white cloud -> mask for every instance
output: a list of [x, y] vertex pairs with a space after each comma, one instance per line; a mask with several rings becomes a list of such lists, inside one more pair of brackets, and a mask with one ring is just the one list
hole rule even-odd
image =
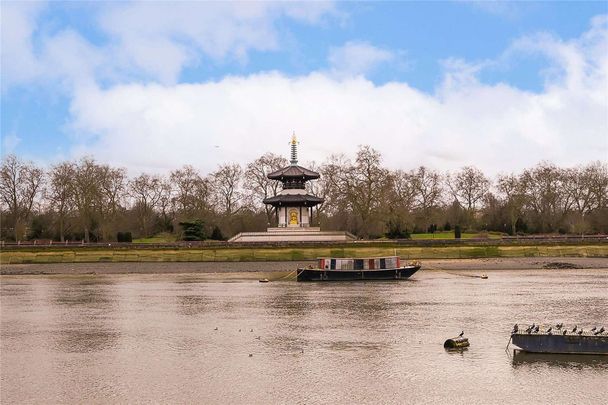
[[2, 83], [3, 91], [9, 84], [28, 82], [40, 74], [40, 67], [34, 54], [31, 38], [36, 27], [36, 18], [44, 7], [40, 3], [30, 2], [16, 3], [18, 2], [3, 2], [1, 6], [1, 39], [0, 58], [2, 62]]
[[320, 23], [325, 16], [337, 14], [332, 2], [316, 2], [303, 4], [287, 2], [117, 2], [101, 3], [90, 10], [99, 22], [99, 30], [109, 38], [103, 45], [93, 45], [73, 29], [62, 27], [52, 34], [42, 35], [34, 47], [33, 38], [41, 12], [45, 9], [44, 3], [22, 2], [2, 2], [2, 51], [3, 91], [9, 86], [60, 79], [71, 87], [78, 80], [97, 81], [103, 79], [123, 83], [125, 78], [142, 77], [167, 84], [174, 84], [185, 67], [201, 63], [222, 63], [228, 60], [236, 60], [245, 64], [249, 51], [272, 51], [280, 49], [282, 38], [276, 25], [281, 17], [308, 24]]
[[22, 140], [16, 133], [12, 132], [2, 136], [2, 156], [4, 156], [13, 153], [18, 145]]
[[301, 160], [321, 161], [331, 153], [342, 152], [353, 154], [358, 144], [369, 144], [381, 151], [390, 167], [412, 168], [422, 164], [441, 169], [454, 169], [471, 163], [490, 173], [522, 169], [544, 158], [566, 166], [604, 158], [608, 152], [605, 136], [608, 129], [602, 113], [606, 111], [606, 104], [570, 99], [557, 88], [542, 94], [524, 92], [505, 85], [493, 86], [479, 85], [431, 97], [400, 82], [377, 86], [362, 77], [337, 80], [322, 74], [312, 74], [306, 77], [290, 78], [275, 73], [225, 79], [214, 83], [167, 86], [120, 86], [107, 91], [91, 90], [78, 95], [73, 106], [75, 129], [98, 134], [100, 139], [79, 149], [78, 153], [93, 153], [102, 160], [129, 167], [135, 172], [142, 170], [164, 171], [190, 163], [209, 173], [219, 163], [232, 161], [246, 163], [268, 151], [287, 155], [290, 132], [294, 129], [301, 139]]
[[374, 46], [367, 42], [350, 41], [341, 47], [335, 47], [330, 50], [328, 58], [331, 72], [336, 75], [341, 76], [349, 76], [362, 75], [370, 72], [383, 63], [394, 62], [398, 60], [396, 53], [390, 50]]

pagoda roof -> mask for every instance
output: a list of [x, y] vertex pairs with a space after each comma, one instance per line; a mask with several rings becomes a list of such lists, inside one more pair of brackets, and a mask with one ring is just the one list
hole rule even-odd
[[305, 180], [317, 179], [320, 178], [320, 174], [316, 172], [295, 164], [292, 164], [267, 175], [268, 178], [274, 180], [282, 180], [290, 178], [302, 178]]
[[274, 206], [288, 206], [292, 205], [307, 206], [314, 206], [324, 202], [324, 199], [322, 198], [307, 194], [279, 194], [279, 195], [272, 197], [264, 199], [263, 202]]

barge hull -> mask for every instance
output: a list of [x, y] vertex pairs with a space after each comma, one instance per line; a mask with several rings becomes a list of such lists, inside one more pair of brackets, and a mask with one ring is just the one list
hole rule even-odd
[[419, 270], [421, 266], [407, 266], [399, 268], [372, 270], [335, 270], [313, 269], [298, 269], [297, 277], [297, 281], [355, 281], [378, 280], [406, 280]]
[[524, 351], [536, 353], [573, 354], [591, 354], [595, 355], [599, 354], [608, 355], [608, 336], [604, 335], [567, 335], [527, 334], [519, 333], [511, 335], [512, 343]]

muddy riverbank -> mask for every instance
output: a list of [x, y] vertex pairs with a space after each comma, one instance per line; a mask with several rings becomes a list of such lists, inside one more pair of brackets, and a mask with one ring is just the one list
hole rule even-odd
[[[300, 261], [232, 262], [167, 262], [111, 263], [66, 263], [30, 264], [3, 264], [0, 269], [0, 274], [5, 275], [64, 274], [154, 274], [189, 273], [240, 273], [257, 272], [261, 273], [276, 272], [287, 272], [310, 265], [314, 265], [315, 261]], [[465, 271], [542, 269], [563, 268], [571, 268], [608, 269], [608, 258], [552, 257], [528, 257], [524, 258], [496, 258], [474, 259], [435, 259], [422, 261], [423, 270], [450, 270]]]

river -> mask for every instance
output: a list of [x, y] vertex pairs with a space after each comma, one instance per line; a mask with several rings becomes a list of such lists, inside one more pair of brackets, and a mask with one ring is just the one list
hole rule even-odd
[[[487, 271], [488, 280], [468, 276], [471, 272], [419, 271], [410, 281], [392, 282], [298, 283], [290, 281], [265, 283], [237, 278], [226, 281], [210, 275], [166, 274], [47, 276], [1, 276], [1, 320], [1, 403], [235, 403], [258, 404], [285, 403], [447, 403], [451, 404], [532, 403], [605, 403], [608, 393], [608, 356], [563, 356], [516, 354], [505, 349], [513, 323], [574, 324], [587, 328], [597, 325], [608, 327], [608, 270], [547, 270]], [[442, 341], [463, 331], [472, 344], [467, 351], [445, 352]]]

